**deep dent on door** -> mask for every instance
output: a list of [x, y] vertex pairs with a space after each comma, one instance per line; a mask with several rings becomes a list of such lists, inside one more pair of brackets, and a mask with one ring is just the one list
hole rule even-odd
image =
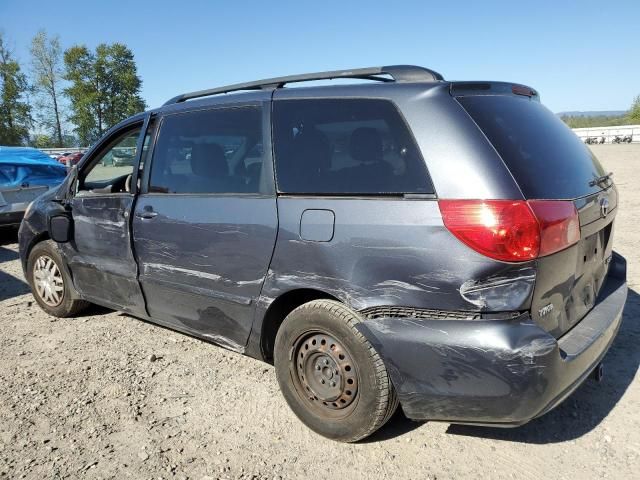
[[[376, 209], [369, 208], [368, 200], [356, 199], [280, 198], [278, 202], [280, 224], [276, 248], [261, 294], [265, 303], [292, 289], [309, 288], [324, 292], [340, 300], [355, 310], [385, 305], [425, 308], [453, 311], [520, 311], [528, 309], [535, 280], [535, 262], [509, 264], [493, 261], [476, 253], [452, 237], [443, 225], [436, 201], [376, 200]], [[302, 238], [301, 221], [310, 212], [335, 212], [335, 230], [330, 241], [306, 240]], [[305, 231], [317, 238], [327, 238], [323, 217]], [[445, 253], [442, 245], [448, 246]]]
[[145, 315], [144, 301], [137, 278], [137, 266], [130, 247], [130, 230], [128, 220], [123, 213], [129, 211], [133, 202], [133, 196], [124, 194], [98, 195], [77, 195], [72, 202], [74, 241], [58, 245], [66, 258], [73, 277], [75, 287], [83, 298], [136, 315]]

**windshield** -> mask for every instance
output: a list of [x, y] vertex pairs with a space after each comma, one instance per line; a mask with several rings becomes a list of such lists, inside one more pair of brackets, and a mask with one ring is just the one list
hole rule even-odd
[[597, 159], [586, 145], [554, 114], [538, 102], [523, 96], [491, 95], [472, 95], [457, 97], [458, 101], [470, 115], [500, 155], [519, 185], [526, 198], [533, 199], [573, 199], [599, 191], [606, 183], [594, 183], [593, 180], [603, 176], [605, 172]]

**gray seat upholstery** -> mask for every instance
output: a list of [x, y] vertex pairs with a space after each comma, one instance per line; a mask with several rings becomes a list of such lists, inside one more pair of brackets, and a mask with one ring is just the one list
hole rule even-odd
[[393, 167], [384, 160], [383, 143], [382, 136], [375, 128], [367, 127], [361, 127], [354, 130], [351, 135], [349, 145], [349, 155], [359, 164], [353, 167], [342, 169], [340, 173], [340, 177], [336, 180], [340, 187], [351, 192], [370, 192], [372, 188], [377, 189], [382, 192], [388, 185], [389, 179], [393, 174]]
[[223, 148], [219, 145], [215, 144], [198, 144], [194, 145], [191, 153], [191, 167], [192, 173], [187, 180], [188, 184], [183, 187], [182, 191], [192, 193], [210, 193], [223, 192], [227, 191], [229, 174], [228, 167]]

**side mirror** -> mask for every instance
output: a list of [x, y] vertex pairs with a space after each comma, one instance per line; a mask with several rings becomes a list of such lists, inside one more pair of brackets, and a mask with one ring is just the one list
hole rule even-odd
[[50, 217], [49, 222], [49, 232], [50, 236], [55, 242], [62, 243], [66, 243], [70, 241], [72, 237], [72, 221], [70, 216], [63, 214]]

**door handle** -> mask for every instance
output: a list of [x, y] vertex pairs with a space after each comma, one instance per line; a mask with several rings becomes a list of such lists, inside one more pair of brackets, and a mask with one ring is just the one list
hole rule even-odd
[[141, 212], [136, 213], [136, 217], [143, 219], [152, 219], [158, 215], [158, 213], [153, 211], [148, 210], [144, 210]]

